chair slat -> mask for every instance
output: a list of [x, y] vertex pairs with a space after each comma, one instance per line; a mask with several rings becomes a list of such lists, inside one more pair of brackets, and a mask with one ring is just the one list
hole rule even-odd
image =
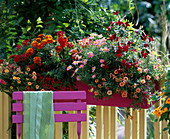
[[82, 113], [84, 114], [56, 114], [54, 115], [55, 119], [55, 122], [73, 122], [82, 121], [86, 121], [86, 114]]
[[67, 111], [82, 110], [86, 110], [86, 102], [76, 103], [72, 102], [74, 103], [54, 103], [54, 111]]
[[23, 110], [23, 104], [21, 103], [13, 103], [12, 106], [12, 111], [22, 112]]
[[65, 100], [70, 99], [68, 100], [73, 99], [86, 99], [86, 92], [84, 91], [56, 91], [58, 92], [53, 92], [53, 99], [56, 100]]
[[[86, 92], [84, 91], [54, 91], [53, 94], [53, 99], [56, 100], [65, 100], [69, 99], [67, 100], [76, 99], [86, 99]], [[13, 100], [23, 100], [23, 92], [13, 92]]]
[[[75, 102], [71, 103], [54, 103], [54, 111], [65, 111], [80, 110], [86, 110], [86, 102], [82, 102], [78, 104], [79, 103], [73, 103]], [[12, 107], [12, 111], [22, 112], [23, 110], [23, 103], [13, 103]]]
[[23, 115], [12, 115], [12, 123], [23, 123]]

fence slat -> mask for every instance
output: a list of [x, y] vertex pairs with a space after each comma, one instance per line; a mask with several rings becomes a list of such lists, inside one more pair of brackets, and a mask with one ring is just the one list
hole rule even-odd
[[117, 139], [117, 107], [111, 107], [111, 139]]
[[139, 114], [140, 124], [139, 122], [140, 126], [139, 128], [140, 134], [139, 132], [140, 136], [140, 139], [146, 139], [146, 135], [147, 131], [146, 133], [147, 129], [147, 120], [146, 109], [142, 109], [140, 113]]
[[[169, 130], [163, 132], [163, 139], [169, 139], [170, 134], [169, 136], [168, 131]], [[163, 124], [163, 128], [161, 129], [163, 129], [168, 126], [166, 125], [168, 124], [164, 119]]]
[[110, 139], [111, 137], [111, 106], [104, 106], [104, 139]]
[[81, 132], [81, 139], [89, 139], [89, 107], [88, 104], [86, 110], [83, 110], [82, 113], [86, 113], [87, 117], [87, 121], [85, 122], [81, 122], [82, 129]]
[[[159, 122], [159, 120], [156, 122], [154, 122], [154, 139], [161, 139], [161, 133], [160, 135], [161, 131], [161, 123], [163, 122]], [[155, 104], [155, 108], [156, 108], [161, 105], [161, 101], [159, 101]], [[159, 118], [157, 117], [156, 117], [157, 119]]]
[[[54, 135], [54, 139], [62, 139], [63, 130], [62, 129], [62, 122], [55, 122], [55, 128]], [[54, 111], [54, 114], [62, 114], [62, 111]]]
[[[128, 119], [125, 115], [125, 139], [131, 139], [132, 137], [132, 121], [129, 116]], [[130, 113], [132, 113], [132, 109], [130, 107]], [[127, 110], [127, 108], [124, 109]]]
[[0, 138], [4, 139], [3, 138], [3, 105], [4, 107], [3, 102], [3, 94], [4, 93], [0, 92]]
[[10, 103], [9, 105], [10, 100], [9, 96], [7, 94], [3, 93], [3, 101], [4, 99], [3, 104], [3, 109], [4, 107], [3, 111], [4, 117], [3, 118], [4, 126], [3, 129], [4, 127], [3, 133], [4, 131], [4, 139], [9, 139], [10, 137], [10, 130], [8, 130], [9, 128], [9, 119], [10, 107]]
[[103, 139], [103, 106], [96, 106], [96, 139]]
[[[78, 139], [77, 132], [77, 122], [68, 122], [68, 129], [69, 127], [68, 131], [69, 135], [69, 139]], [[74, 114], [77, 112], [75, 111], [69, 111], [69, 114]]]
[[139, 112], [136, 110], [132, 112], [132, 114], [134, 117], [132, 121], [132, 139], [139, 139]]

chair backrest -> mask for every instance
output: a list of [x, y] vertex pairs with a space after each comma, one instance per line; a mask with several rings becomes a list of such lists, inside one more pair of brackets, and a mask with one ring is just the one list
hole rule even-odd
[[[81, 113], [81, 110], [86, 110], [86, 102], [82, 102], [80, 101], [86, 99], [86, 92], [84, 91], [55, 91], [53, 92], [53, 96], [54, 104], [53, 102], [54, 110], [55, 111], [77, 111], [77, 113], [75, 114], [54, 114], [55, 122], [77, 122], [77, 130], [78, 136], [80, 139], [81, 129], [81, 121], [86, 121], [86, 113]], [[12, 110], [16, 112], [17, 112], [17, 114], [12, 116], [12, 121], [13, 123], [17, 123], [17, 132], [19, 139], [21, 135], [21, 123], [23, 123], [23, 116], [21, 113], [23, 110], [23, 103], [20, 102], [23, 101], [23, 92], [13, 92], [13, 100], [17, 100], [17, 103], [13, 103]]]

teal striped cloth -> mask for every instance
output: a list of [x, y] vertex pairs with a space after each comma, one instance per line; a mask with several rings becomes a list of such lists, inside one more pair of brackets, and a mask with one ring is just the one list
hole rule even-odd
[[54, 139], [54, 127], [55, 123], [54, 119], [53, 100], [53, 92], [51, 91], [25, 91], [23, 92], [24, 106], [24, 118], [23, 131], [23, 135], [24, 139]]

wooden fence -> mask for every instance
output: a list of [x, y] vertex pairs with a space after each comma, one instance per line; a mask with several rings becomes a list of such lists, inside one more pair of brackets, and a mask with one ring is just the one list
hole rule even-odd
[[[117, 129], [118, 131], [117, 124], [117, 107], [103, 106], [96, 106], [96, 139], [117, 139]], [[140, 111], [135, 111], [131, 112], [134, 117], [133, 121], [129, 118], [125, 118], [125, 131], [124, 136], [125, 134], [125, 139], [146, 139], [147, 129], [147, 122], [146, 111], [147, 110], [143, 109], [139, 112]], [[10, 130], [8, 130], [9, 125], [10, 109], [10, 101], [9, 97], [5, 94], [4, 93], [0, 93], [0, 139], [11, 139], [10, 133], [11, 134]], [[154, 127], [154, 139], [169, 139], [169, 136], [167, 132], [160, 134], [162, 128], [166, 126], [166, 122], [155, 122]], [[77, 139], [77, 137], [76, 122], [70, 122], [69, 125], [68, 129], [69, 139]], [[89, 120], [86, 121], [88, 122], [82, 122], [82, 128], [81, 139], [89, 139]], [[55, 139], [62, 139], [62, 123], [55, 123]], [[87, 112], [86, 110], [87, 115], [87, 119], [89, 119], [89, 106], [87, 106]], [[154, 106], [156, 107], [158, 106], [160, 102], [159, 102]]]

